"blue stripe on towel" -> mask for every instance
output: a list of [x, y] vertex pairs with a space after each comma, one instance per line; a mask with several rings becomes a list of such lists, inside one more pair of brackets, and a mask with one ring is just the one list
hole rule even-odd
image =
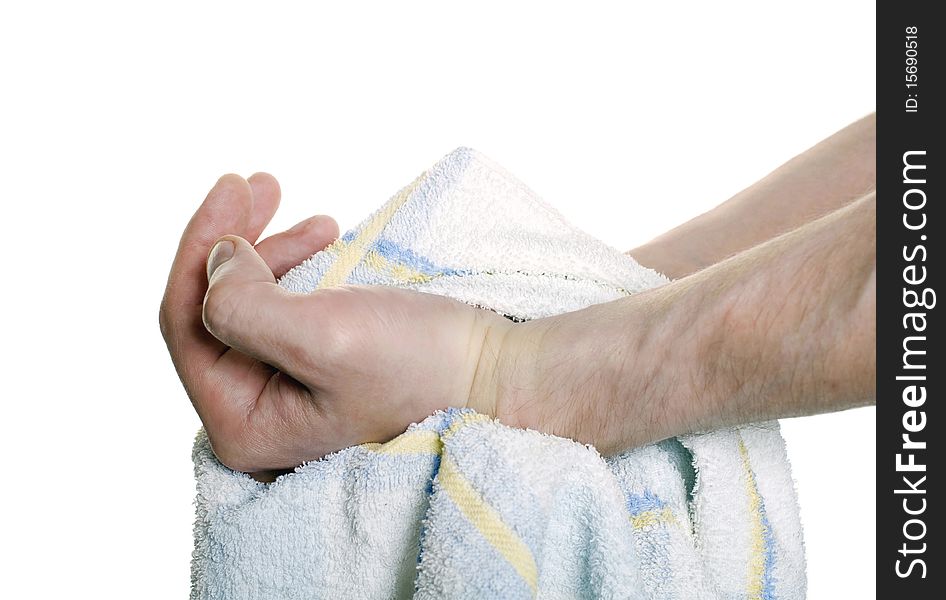
[[775, 559], [775, 543], [770, 525], [765, 508], [764, 499], [762, 499], [760, 507], [760, 514], [764, 529], [763, 535], [765, 542], [765, 559], [763, 577], [763, 589], [762, 596], [763, 600], [773, 600], [776, 598], [775, 591], [775, 581], [773, 575], [773, 570]]
[[744, 470], [747, 495], [750, 512], [750, 552], [748, 590], [748, 599], [753, 600], [773, 600], [775, 596], [774, 586], [775, 584], [772, 572], [775, 557], [774, 538], [765, 507], [764, 499], [759, 491], [755, 472], [752, 466], [748, 449], [740, 433], [738, 443], [738, 449], [741, 456]]
[[409, 249], [403, 248], [391, 240], [380, 238], [374, 244], [372, 249], [388, 260], [402, 265], [415, 270], [425, 275], [431, 276], [438, 275], [452, 275], [457, 272], [453, 269], [439, 267], [426, 258], [415, 253]]
[[650, 491], [645, 491], [642, 495], [634, 494], [628, 494], [626, 501], [628, 511], [633, 517], [647, 511], [663, 509], [667, 505], [664, 501]]

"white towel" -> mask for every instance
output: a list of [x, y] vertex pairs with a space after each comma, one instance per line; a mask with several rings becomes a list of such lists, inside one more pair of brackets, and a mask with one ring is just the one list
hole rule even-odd
[[[193, 448], [198, 490], [191, 598], [623, 598], [804, 598], [805, 592], [804, 552], [796, 497], [783, 443], [775, 422], [670, 439], [605, 460], [591, 447], [533, 431], [512, 429], [464, 409], [435, 413], [390, 442], [353, 447], [302, 466], [267, 485], [221, 466], [201, 431]], [[461, 147], [401, 191], [361, 225], [287, 274], [279, 284], [299, 294], [342, 283], [388, 285], [445, 295], [522, 320], [558, 314], [666, 284], [666, 278], [574, 228], [512, 176], [477, 152]]]

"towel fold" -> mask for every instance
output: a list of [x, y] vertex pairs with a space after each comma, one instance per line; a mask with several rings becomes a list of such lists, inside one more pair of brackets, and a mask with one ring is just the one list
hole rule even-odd
[[[512, 429], [468, 410], [437, 412], [388, 443], [359, 445], [306, 464], [266, 485], [218, 463], [202, 431], [194, 446], [197, 500], [191, 598], [241, 598], [804, 598], [805, 590], [804, 552], [797, 502], [782, 438], [775, 422], [678, 437], [604, 459], [591, 447], [533, 431]], [[522, 321], [562, 313], [666, 284], [666, 278], [576, 229], [507, 172], [473, 150], [459, 148], [415, 180], [359, 226], [285, 275], [279, 285], [298, 294], [345, 283], [386, 285], [445, 295]]]

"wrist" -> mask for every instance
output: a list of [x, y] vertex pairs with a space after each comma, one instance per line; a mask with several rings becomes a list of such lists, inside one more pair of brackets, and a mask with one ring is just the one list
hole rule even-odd
[[473, 333], [471, 336], [475, 349], [471, 354], [471, 381], [466, 406], [481, 414], [500, 419], [501, 406], [500, 378], [505, 371], [499, 364], [506, 360], [506, 341], [515, 324], [507, 319], [486, 311], [477, 309]]
[[676, 435], [717, 426], [721, 399], [734, 392], [729, 385], [734, 368], [749, 370], [749, 365], [731, 361], [734, 354], [755, 360], [759, 354], [752, 326], [738, 327], [734, 317], [742, 323], [745, 311], [735, 309], [740, 296], [721, 289], [709, 294], [696, 276], [610, 303], [595, 305], [579, 311], [523, 323], [491, 323], [481, 331], [482, 341], [468, 406], [514, 427], [529, 428], [595, 445], [602, 454], [611, 454]]
[[663, 369], [672, 338], [663, 313], [664, 304], [645, 294], [562, 315], [514, 325], [505, 333], [496, 362], [486, 361], [493, 366], [490, 390], [498, 419], [511, 426], [529, 428], [595, 445], [603, 453], [608, 454], [668, 437], [674, 433], [676, 415], [668, 409], [668, 399], [676, 393], [676, 369]]
[[471, 391], [470, 407], [479, 412], [490, 415], [508, 426], [552, 432], [541, 416], [542, 410], [552, 399], [542, 380], [543, 366], [547, 361], [543, 355], [551, 349], [544, 337], [549, 318], [519, 324], [502, 318], [503, 323], [489, 325], [484, 329], [482, 349]]

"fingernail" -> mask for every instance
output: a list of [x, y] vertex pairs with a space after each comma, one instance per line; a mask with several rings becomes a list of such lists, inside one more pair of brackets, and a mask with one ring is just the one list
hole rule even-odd
[[210, 253], [208, 259], [207, 267], [208, 279], [210, 279], [218, 267], [233, 257], [235, 247], [232, 241], [228, 240], [221, 240], [215, 244]]

